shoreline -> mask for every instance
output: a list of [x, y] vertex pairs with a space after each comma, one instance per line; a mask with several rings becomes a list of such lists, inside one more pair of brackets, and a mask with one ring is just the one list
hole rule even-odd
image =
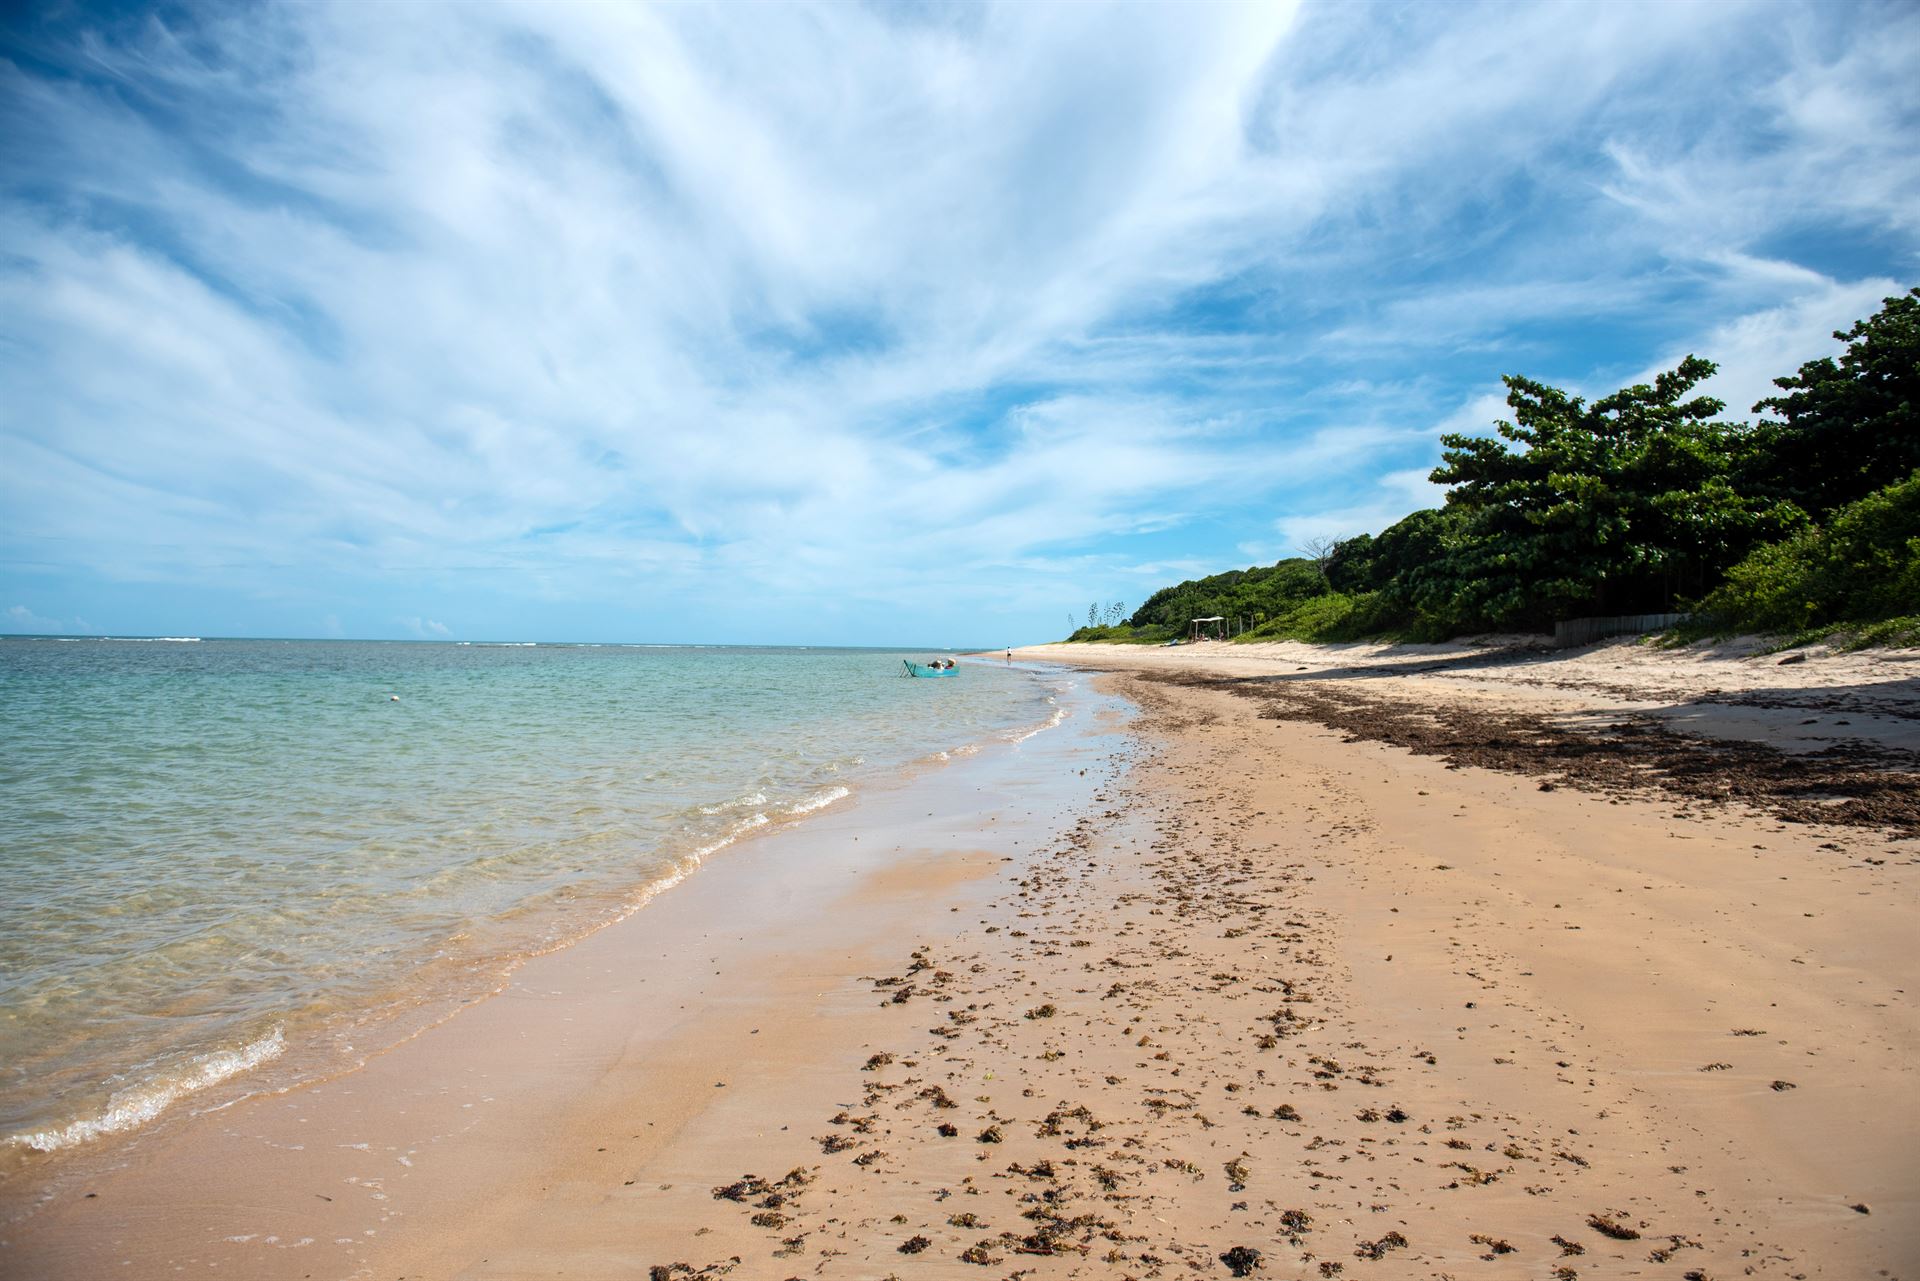
[[277, 1094], [352, 1073], [366, 1062], [502, 991], [520, 966], [625, 920], [693, 875], [707, 860], [750, 839], [770, 838], [878, 781], [926, 773], [995, 743], [1046, 729], [1053, 702], [1041, 680], [1028, 719], [1002, 725], [897, 762], [831, 761], [811, 787], [795, 794], [767, 796], [768, 785], [664, 815], [681, 827], [638, 855], [625, 853], [627, 884], [601, 876], [538, 895], [513, 907], [473, 918], [429, 948], [417, 948], [412, 966], [359, 989], [357, 1004], [344, 1005], [322, 991], [256, 1014], [227, 1039], [205, 1039], [163, 1062], [132, 1055], [101, 1063], [84, 1085], [84, 1108], [54, 1089], [41, 1097], [62, 1103], [61, 1112], [21, 1116], [0, 1139], [0, 1233], [23, 1204], [112, 1160], [115, 1148], [207, 1112], [221, 1110], [259, 1094]]
[[[1741, 798], [1675, 792], [1660, 779], [1571, 776], [1553, 743], [1460, 741], [1462, 708], [1486, 723], [1598, 735], [1597, 766], [1622, 715], [1650, 718], [1698, 743], [1738, 739], [1806, 758], [1855, 742], [1862, 774], [1904, 769], [1918, 695], [1906, 656], [1862, 668], [1607, 651], [1566, 659], [1473, 654], [1269, 654], [1251, 669], [1172, 668], [1150, 653], [1100, 676], [1059, 731], [937, 771], [940, 786], [868, 798], [793, 830], [820, 859], [772, 859], [773, 841], [747, 843], [650, 909], [677, 945], [614, 928], [523, 968], [510, 989], [346, 1079], [213, 1116], [0, 1248], [5, 1265], [51, 1277], [212, 1266], [264, 1277], [569, 1275], [908, 1277], [1279, 1275], [1346, 1277], [1920, 1277], [1915, 919], [1920, 850], [1857, 813], [1845, 824], [1793, 822]], [[1339, 704], [1275, 705], [1272, 679], [1305, 667]], [[1112, 670], [1124, 659], [1076, 646], [1078, 666]], [[394, 1115], [417, 1137], [409, 1148], [375, 1132]]]
[[[898, 904], [933, 892], [960, 891], [989, 866], [986, 851], [1039, 838], [1039, 828], [1076, 790], [1059, 771], [1042, 771], [1022, 803], [1037, 816], [1010, 822], [998, 803], [976, 823], [957, 813], [943, 835], [925, 829], [934, 816], [976, 794], [1007, 792], [1019, 760], [1055, 754], [1055, 719], [876, 781], [795, 823], [751, 833], [642, 909], [518, 962], [494, 992], [474, 995], [345, 1070], [166, 1120], [85, 1156], [49, 1203], [33, 1205], [43, 1188], [23, 1183], [7, 1190], [17, 1219], [0, 1234], [0, 1270], [51, 1276], [97, 1275], [105, 1267], [222, 1266], [253, 1276], [356, 1275], [407, 1226], [406, 1254], [431, 1238], [465, 1239], [465, 1205], [524, 1183], [548, 1158], [547, 1137], [589, 1109], [626, 1106], [624, 1096], [609, 1102], [607, 1076], [640, 1072], [634, 1060], [648, 1060], [650, 1077], [689, 1044], [726, 1040], [724, 1017], [703, 1010], [826, 999], [834, 993], [800, 992], [788, 963], [801, 955], [826, 974], [876, 946], [882, 919], [899, 929]], [[709, 1103], [672, 1065], [646, 1092], [668, 1083], [675, 1128]], [[846, 884], [861, 886], [875, 919], [850, 932], [829, 922], [825, 910], [848, 894]], [[315, 1208], [347, 1203], [347, 1197], [318, 1198], [315, 1184], [362, 1189], [351, 1230]], [[810, 1033], [777, 1009], [762, 1009], [769, 1040], [806, 1041]], [[897, 868], [922, 864], [937, 841], [954, 848], [959, 877], [946, 866], [903, 878]], [[1109, 701], [1082, 690], [1059, 698], [1084, 719], [1111, 715]], [[178, 1203], [207, 1211], [205, 1223], [172, 1222], [166, 1208]], [[935, 781], [948, 801], [929, 812], [921, 792]], [[512, 1080], [511, 1091], [476, 1092], [475, 1079]], [[541, 1063], [548, 1049], [561, 1049], [565, 1062]]]

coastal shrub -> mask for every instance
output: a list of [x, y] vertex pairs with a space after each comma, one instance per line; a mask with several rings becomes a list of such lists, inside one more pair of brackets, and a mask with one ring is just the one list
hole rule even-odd
[[1125, 644], [1157, 644], [1182, 633], [1180, 629], [1165, 627], [1136, 627], [1129, 623], [1120, 623], [1111, 625], [1102, 624], [1077, 628], [1067, 639], [1069, 643], [1082, 642], [1095, 642]]
[[1397, 633], [1412, 625], [1415, 620], [1385, 594], [1380, 592], [1347, 593], [1335, 591], [1302, 602], [1278, 618], [1270, 620], [1238, 639], [1249, 641], [1270, 640], [1295, 640], [1317, 643], [1347, 642]]
[[1787, 540], [1761, 547], [1727, 572], [1724, 582], [1700, 601], [1697, 610], [1717, 630], [1796, 633], [1892, 621], [1920, 610], [1920, 470], [1909, 477], [1839, 509], [1824, 526], [1810, 528]]

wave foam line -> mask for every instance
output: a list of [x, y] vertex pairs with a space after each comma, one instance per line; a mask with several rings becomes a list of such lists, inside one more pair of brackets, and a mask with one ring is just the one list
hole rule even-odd
[[77, 1120], [61, 1128], [10, 1136], [7, 1144], [47, 1153], [82, 1144], [103, 1136], [128, 1130], [148, 1123], [181, 1098], [220, 1083], [279, 1057], [286, 1050], [282, 1027], [277, 1026], [267, 1035], [237, 1050], [220, 1051], [197, 1058], [185, 1074], [114, 1093], [102, 1114]]
[[1068, 712], [1064, 706], [1057, 706], [1047, 721], [1033, 728], [1009, 735], [1008, 740], [1014, 743], [1024, 742], [1034, 736], [1056, 727], [1066, 719]]
[[765, 825], [770, 821], [764, 813], [755, 813], [738, 823], [724, 836], [715, 842], [694, 851], [692, 858], [697, 861], [704, 858], [733, 843], [746, 832]]
[[796, 804], [785, 811], [787, 815], [794, 816], [809, 813], [825, 807], [851, 794], [850, 790], [843, 786], [835, 786], [806, 799]]
[[767, 804], [767, 798], [764, 792], [756, 791], [745, 796], [713, 805], [699, 807], [699, 812], [706, 815], [716, 815], [726, 811]]

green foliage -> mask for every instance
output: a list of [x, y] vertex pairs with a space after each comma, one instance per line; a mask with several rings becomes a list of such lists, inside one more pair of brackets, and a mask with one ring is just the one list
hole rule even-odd
[[1874, 646], [1897, 647], [1920, 647], [1920, 612], [1864, 624], [1844, 623], [1818, 629], [1821, 639], [1842, 649], [1856, 649]]
[[1825, 357], [1801, 364], [1797, 374], [1774, 380], [1783, 393], [1758, 402], [1752, 411], [1777, 416], [1758, 425], [1759, 444], [1747, 468], [1748, 489], [1792, 501], [1818, 517], [1896, 481], [1920, 467], [1920, 287], [1887, 300], [1878, 314], [1833, 336], [1849, 345], [1838, 361]]
[[1096, 642], [1126, 644], [1159, 644], [1180, 634], [1184, 629], [1153, 627], [1137, 628], [1127, 623], [1109, 624], [1078, 627], [1067, 639], [1069, 643]]
[[1591, 403], [1525, 377], [1505, 377], [1512, 420], [1496, 423], [1494, 436], [1449, 434], [1433, 481], [1450, 486], [1444, 508], [1413, 513], [1384, 531], [1338, 542], [1316, 560], [1295, 559], [1185, 582], [1154, 593], [1123, 628], [1081, 628], [1074, 637], [1157, 640], [1183, 635], [1191, 618], [1221, 614], [1256, 624], [1245, 639], [1345, 640], [1384, 635], [1431, 641], [1478, 630], [1546, 628], [1558, 619], [1589, 614], [1663, 612], [1692, 597], [1719, 628], [1804, 632], [1845, 622], [1855, 637], [1913, 637], [1920, 591], [1920, 288], [1835, 336], [1849, 345], [1841, 358], [1810, 361], [1754, 409], [1778, 415], [1755, 426], [1717, 421], [1722, 403], [1691, 392], [1716, 366], [1692, 355], [1648, 385], [1630, 386]]
[[1405, 618], [1378, 592], [1349, 593], [1334, 591], [1301, 602], [1279, 617], [1268, 621], [1239, 639], [1249, 641], [1286, 639], [1320, 643], [1351, 642], [1398, 631]]
[[1497, 423], [1498, 439], [1451, 434], [1433, 481], [1453, 486], [1446, 500], [1461, 522], [1443, 542], [1442, 563], [1415, 597], [1425, 613], [1469, 624], [1537, 628], [1578, 613], [1647, 612], [1663, 607], [1681, 591], [1699, 591], [1762, 538], [1792, 528], [1802, 517], [1793, 505], [1743, 496], [1728, 483], [1736, 460], [1747, 453], [1745, 428], [1713, 421], [1723, 403], [1689, 394], [1716, 366], [1691, 356], [1650, 384], [1628, 387], [1590, 404], [1524, 377], [1506, 377], [1514, 420]]
[[1803, 632], [1852, 624], [1877, 623], [1913, 614], [1920, 605], [1920, 470], [1911, 476], [1837, 510], [1825, 526], [1807, 529], [1784, 541], [1761, 547], [1727, 572], [1724, 582], [1700, 601], [1698, 612], [1721, 631]]
[[1129, 619], [1132, 626], [1171, 628], [1170, 635], [1184, 635], [1191, 619], [1216, 615], [1258, 621], [1279, 616], [1300, 601], [1326, 593], [1327, 587], [1313, 561], [1293, 557], [1270, 566], [1236, 570], [1183, 583], [1155, 592]]
[[1333, 591], [1345, 593], [1362, 592], [1374, 587], [1374, 540], [1370, 535], [1364, 533], [1337, 543], [1328, 557], [1325, 567], [1326, 582]]

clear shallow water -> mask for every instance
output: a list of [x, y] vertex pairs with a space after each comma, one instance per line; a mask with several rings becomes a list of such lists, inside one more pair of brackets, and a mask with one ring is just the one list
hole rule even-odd
[[895, 652], [703, 647], [0, 639], [0, 1049], [0, 1128], [5, 1164], [135, 1126], [220, 1083], [299, 1058], [309, 1070], [350, 1053], [356, 1034], [401, 1012], [490, 989], [508, 964], [631, 910], [736, 838], [834, 804], [877, 773], [1046, 725], [1053, 711], [1046, 677], [987, 664], [968, 665], [957, 680], [905, 680]]

